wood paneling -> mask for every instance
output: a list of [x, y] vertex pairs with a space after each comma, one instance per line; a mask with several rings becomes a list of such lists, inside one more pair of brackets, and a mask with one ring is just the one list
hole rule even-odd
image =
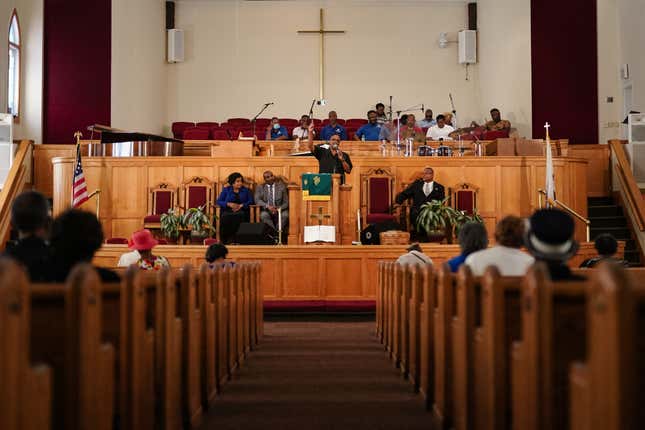
[[326, 280], [325, 287], [325, 296], [332, 298], [359, 297], [363, 295], [362, 284], [362, 270], [365, 265], [361, 258], [347, 259], [332, 259], [325, 259], [324, 272]]
[[40, 192], [48, 197], [53, 197], [53, 170], [52, 159], [55, 157], [73, 157], [75, 145], [55, 145], [41, 144], [39, 145], [34, 145], [33, 155], [34, 161], [34, 180], [35, 190]]
[[610, 163], [610, 153], [609, 146], [604, 144], [586, 144], [582, 145], [573, 145], [569, 146], [569, 156], [585, 159], [589, 162], [586, 170], [587, 184], [587, 196], [596, 197], [609, 196], [611, 188]]
[[[283, 295], [298, 298], [311, 298], [320, 297], [322, 292], [321, 284], [320, 261], [318, 258], [284, 258], [281, 262]], [[299, 268], [299, 270], [294, 269]]]

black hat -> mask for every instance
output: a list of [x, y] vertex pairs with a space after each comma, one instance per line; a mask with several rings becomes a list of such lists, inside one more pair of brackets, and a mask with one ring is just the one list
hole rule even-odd
[[574, 240], [574, 234], [575, 228], [573, 218], [565, 212], [555, 209], [540, 209], [533, 214], [529, 221], [529, 226], [527, 230], [526, 245], [532, 255], [539, 260], [565, 261], [571, 258], [578, 250], [578, 242]]

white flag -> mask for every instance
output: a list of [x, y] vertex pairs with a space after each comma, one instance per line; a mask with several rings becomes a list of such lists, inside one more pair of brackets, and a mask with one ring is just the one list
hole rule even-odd
[[555, 200], [555, 181], [553, 164], [551, 146], [549, 131], [550, 126], [547, 122], [545, 126], [546, 130], [546, 144], [545, 148], [546, 152], [546, 168], [545, 189], [547, 197], [547, 207], [550, 207], [549, 199], [551, 200]]

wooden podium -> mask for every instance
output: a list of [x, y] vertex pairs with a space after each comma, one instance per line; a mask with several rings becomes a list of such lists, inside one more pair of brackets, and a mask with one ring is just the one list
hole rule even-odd
[[297, 184], [292, 183], [288, 186], [289, 196], [289, 227], [288, 244], [293, 245], [304, 245], [304, 227], [310, 225], [328, 225], [336, 227], [336, 238], [335, 245], [350, 245], [356, 236], [355, 220], [351, 216], [351, 209], [350, 202], [352, 186], [347, 184], [340, 185], [340, 174], [332, 174], [332, 182], [331, 199], [327, 201], [319, 201], [303, 200], [301, 184], [301, 179]]

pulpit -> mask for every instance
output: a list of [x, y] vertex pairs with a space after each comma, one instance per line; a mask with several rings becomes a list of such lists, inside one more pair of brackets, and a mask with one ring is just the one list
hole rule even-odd
[[335, 245], [350, 244], [354, 239], [357, 232], [355, 214], [353, 218], [350, 203], [352, 186], [347, 184], [340, 185], [340, 174], [332, 174], [331, 193], [329, 200], [304, 200], [301, 183], [292, 183], [288, 186], [289, 196], [289, 221], [290, 219], [288, 244], [304, 244], [304, 226], [335, 226]]

